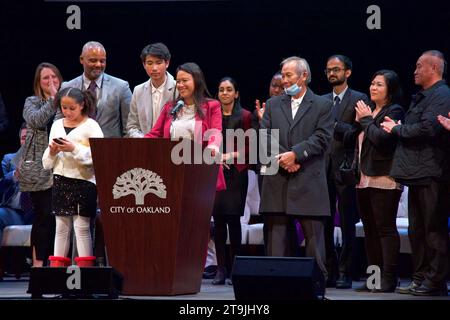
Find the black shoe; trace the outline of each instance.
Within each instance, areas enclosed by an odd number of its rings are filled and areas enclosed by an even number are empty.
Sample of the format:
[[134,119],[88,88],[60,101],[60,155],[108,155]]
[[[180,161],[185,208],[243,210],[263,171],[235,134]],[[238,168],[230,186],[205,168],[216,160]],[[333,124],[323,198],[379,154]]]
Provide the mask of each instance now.
[[101,267],[105,267],[106,263],[105,265],[105,258],[103,257],[97,257],[95,261],[96,266]]
[[225,283],[226,276],[226,272],[224,268],[220,268],[220,266],[217,270],[216,276],[212,282],[213,285],[224,285]]
[[413,281],[407,286],[405,287],[400,287],[396,288],[395,292],[401,294],[412,294],[412,290],[413,290],[421,286],[421,283],[420,283]]
[[364,281],[364,284],[360,286],[355,288],[354,290],[357,292],[372,292],[372,290],[368,288],[366,283]]
[[212,265],[205,268],[202,277],[204,279],[214,279],[216,275],[217,271],[217,267],[218,266]]
[[349,276],[341,275],[337,281],[336,282],[336,288],[339,289],[348,289],[352,287],[352,281],[350,277]]
[[379,289],[374,289],[373,292],[378,293],[390,293],[395,292],[398,285],[398,278],[395,276],[387,276],[383,277],[382,275],[381,282],[381,288]]
[[228,284],[226,285],[233,285],[232,279],[227,279],[226,283]]
[[412,294],[416,296],[447,296],[448,294],[448,290],[446,285],[445,284],[445,290],[443,285],[439,288],[431,288],[423,284],[419,287],[417,287],[413,289],[411,289]]

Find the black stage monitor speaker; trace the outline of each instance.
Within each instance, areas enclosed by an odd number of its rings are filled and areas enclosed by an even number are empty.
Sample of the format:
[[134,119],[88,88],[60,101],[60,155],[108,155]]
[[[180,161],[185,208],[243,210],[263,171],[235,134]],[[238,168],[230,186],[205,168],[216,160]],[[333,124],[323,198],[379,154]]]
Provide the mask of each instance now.
[[325,280],[323,274],[318,267],[314,258],[272,257],[264,257],[236,256],[232,276],[234,291],[236,300],[315,300],[324,298],[325,290]]

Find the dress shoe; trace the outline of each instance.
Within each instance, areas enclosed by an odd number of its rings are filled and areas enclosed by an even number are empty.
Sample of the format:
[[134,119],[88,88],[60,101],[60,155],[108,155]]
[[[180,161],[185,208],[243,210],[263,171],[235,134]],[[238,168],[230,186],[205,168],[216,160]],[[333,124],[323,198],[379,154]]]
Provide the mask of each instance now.
[[368,288],[366,282],[364,282],[363,285],[360,286],[355,288],[354,290],[357,292],[372,292],[372,290]]
[[217,271],[217,266],[209,266],[205,268],[202,277],[204,279],[214,279],[216,275]]
[[417,287],[413,289],[411,289],[412,294],[416,296],[447,296],[448,294],[448,290],[446,284],[445,287],[441,286],[438,288],[431,288],[423,284],[419,287]]
[[96,257],[95,261],[95,265],[99,267],[105,267],[106,263],[105,265],[105,258],[103,257]]
[[374,289],[373,292],[378,293],[390,293],[395,292],[398,284],[398,279],[396,276],[392,275],[383,275],[381,279],[381,288],[379,289]]
[[218,267],[216,275],[213,281],[212,282],[213,285],[224,285],[225,283],[226,276],[226,272],[225,268],[221,267]]
[[352,287],[352,281],[350,277],[348,276],[342,275],[344,276],[340,276],[338,280],[336,282],[336,288],[339,289],[348,289]]
[[413,290],[421,286],[421,283],[420,283],[413,281],[407,286],[405,287],[400,287],[396,288],[395,292],[397,293],[404,294],[412,294],[412,290]]

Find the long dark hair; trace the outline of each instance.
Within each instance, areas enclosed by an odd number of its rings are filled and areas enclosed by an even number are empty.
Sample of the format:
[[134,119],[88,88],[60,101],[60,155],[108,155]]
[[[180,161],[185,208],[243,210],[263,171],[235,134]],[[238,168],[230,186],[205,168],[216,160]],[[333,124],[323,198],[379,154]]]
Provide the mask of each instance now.
[[77,88],[72,87],[68,87],[58,92],[58,93],[55,99],[55,106],[61,110],[61,99],[66,96],[67,96],[75,100],[79,104],[83,107],[81,114],[90,116],[94,114],[94,112],[96,105],[96,99],[89,90],[83,91]]
[[[203,73],[200,68],[197,64],[192,62],[188,62],[181,65],[175,70],[177,75],[179,71],[183,71],[189,74],[193,77],[194,85],[194,89],[193,98],[195,105],[195,109],[196,113],[200,118],[204,119],[204,114],[202,110],[201,106],[208,101],[211,96],[207,88],[205,79]],[[174,103],[182,99],[178,97]]]
[[[234,103],[232,111],[232,115],[240,115],[241,113],[242,107],[240,101],[240,94],[234,99]],[[237,93],[239,93],[239,87],[235,79],[231,77],[227,76],[225,77],[223,77],[219,82],[219,86],[217,87],[220,87],[220,83],[221,84],[226,81],[229,81],[232,85]],[[218,98],[218,93],[217,96]]]

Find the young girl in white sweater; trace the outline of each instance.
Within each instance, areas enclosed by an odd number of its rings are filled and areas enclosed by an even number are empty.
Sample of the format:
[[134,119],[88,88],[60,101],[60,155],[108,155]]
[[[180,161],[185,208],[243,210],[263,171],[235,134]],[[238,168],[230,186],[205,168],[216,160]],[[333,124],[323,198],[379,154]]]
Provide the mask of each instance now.
[[53,212],[56,217],[56,230],[54,254],[50,259],[50,266],[62,266],[69,265],[71,260],[67,257],[70,245],[70,232],[73,224],[76,236],[76,243],[79,256],[76,260],[79,266],[92,265],[96,258],[92,256],[92,242],[90,230],[90,217],[95,217],[97,204],[97,194],[89,138],[103,138],[103,133],[97,122],[88,116],[95,107],[95,99],[90,92],[80,90],[76,88],[67,88],[60,91],[55,100],[56,106],[60,109],[65,117],[54,122],[50,131],[49,144],[43,155],[43,168],[48,169],[53,169],[54,178],[53,195]]

